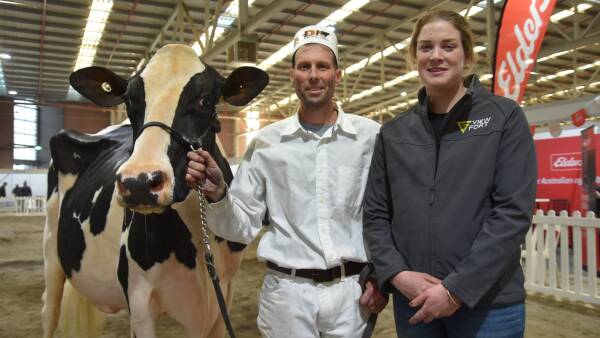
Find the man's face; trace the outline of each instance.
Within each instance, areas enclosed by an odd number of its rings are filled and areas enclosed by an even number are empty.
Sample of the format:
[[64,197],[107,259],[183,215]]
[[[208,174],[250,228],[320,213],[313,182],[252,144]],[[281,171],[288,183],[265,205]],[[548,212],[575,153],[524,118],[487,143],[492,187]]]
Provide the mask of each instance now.
[[341,76],[341,70],[335,67],[334,55],[332,51],[325,46],[318,44],[306,44],[296,51],[294,68],[290,70],[290,76],[294,85],[295,91],[299,99],[304,107],[319,107],[328,104],[332,101],[335,90],[335,86],[340,82]]

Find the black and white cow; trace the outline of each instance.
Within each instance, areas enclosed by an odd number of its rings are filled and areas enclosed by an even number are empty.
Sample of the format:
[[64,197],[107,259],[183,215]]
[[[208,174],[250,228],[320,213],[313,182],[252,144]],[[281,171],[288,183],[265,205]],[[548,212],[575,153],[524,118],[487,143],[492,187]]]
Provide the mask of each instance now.
[[[113,313],[123,309],[129,309],[131,322],[131,335],[138,337],[155,337],[155,322],[161,314],[166,313],[178,321],[190,337],[223,337],[224,326],[215,295],[203,258],[204,250],[201,245],[200,214],[197,193],[187,187],[184,178],[189,148],[165,128],[155,126],[142,128],[148,122],[165,124],[189,140],[197,141],[216,158],[228,181],[232,180],[231,170],[218,148],[215,135],[220,126],[216,116],[215,104],[222,98],[230,104],[241,106],[252,100],[268,84],[268,76],[260,69],[249,67],[237,68],[225,79],[212,68],[200,61],[191,48],[184,45],[166,45],[155,54],[143,71],[128,81],[103,68],[91,66],[71,74],[71,85],[83,95],[101,106],[112,106],[125,102],[130,123],[110,127],[96,135],[62,132],[51,139],[52,164],[48,176],[48,209],[44,235],[45,283],[43,314],[44,337],[51,337],[57,326],[65,280],[76,290],[76,294],[104,312]],[[225,300],[231,305],[232,293],[232,279],[239,266],[243,246],[213,238],[211,245]],[[78,321],[72,318],[65,318],[67,323]]]

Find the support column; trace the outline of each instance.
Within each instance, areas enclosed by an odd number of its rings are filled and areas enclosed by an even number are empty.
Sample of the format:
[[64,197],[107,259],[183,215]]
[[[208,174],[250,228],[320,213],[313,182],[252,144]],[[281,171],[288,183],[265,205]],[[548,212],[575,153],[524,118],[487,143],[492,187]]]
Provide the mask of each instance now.
[[12,169],[13,165],[13,159],[14,137],[13,124],[14,114],[13,110],[14,104],[11,98],[0,98],[0,168],[5,169]]

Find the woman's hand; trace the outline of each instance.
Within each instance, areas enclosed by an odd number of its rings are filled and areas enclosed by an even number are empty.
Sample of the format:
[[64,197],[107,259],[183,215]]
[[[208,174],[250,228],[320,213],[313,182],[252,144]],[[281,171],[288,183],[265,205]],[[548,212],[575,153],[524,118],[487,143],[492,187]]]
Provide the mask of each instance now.
[[462,303],[457,297],[452,297],[457,301],[457,305],[451,301],[448,292],[442,284],[437,284],[424,292],[409,303],[411,307],[421,307],[414,316],[409,319],[409,323],[413,325],[422,322],[428,323],[437,318],[446,317],[450,316],[459,309]]
[[433,286],[440,284],[442,281],[426,273],[411,271],[402,271],[393,277],[391,281],[392,285],[406,297],[410,300],[414,299],[425,291]]

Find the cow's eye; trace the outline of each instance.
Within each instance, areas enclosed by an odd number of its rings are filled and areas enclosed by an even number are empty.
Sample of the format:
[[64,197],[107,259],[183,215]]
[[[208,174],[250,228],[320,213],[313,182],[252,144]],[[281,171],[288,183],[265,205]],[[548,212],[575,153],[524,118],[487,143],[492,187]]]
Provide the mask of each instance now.
[[201,107],[206,107],[210,106],[210,101],[208,97],[203,97],[199,99],[199,102],[198,102]]

